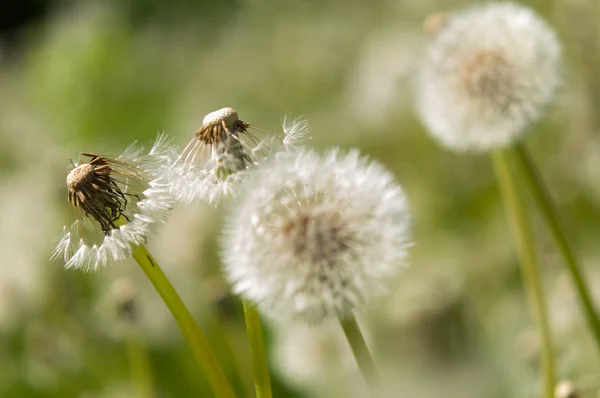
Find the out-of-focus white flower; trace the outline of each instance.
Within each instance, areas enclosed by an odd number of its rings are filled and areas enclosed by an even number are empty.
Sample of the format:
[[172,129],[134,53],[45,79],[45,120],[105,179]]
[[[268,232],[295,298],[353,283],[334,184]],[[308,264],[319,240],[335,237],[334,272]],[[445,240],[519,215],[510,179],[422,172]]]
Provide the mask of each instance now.
[[269,158],[275,151],[292,149],[305,137],[307,129],[306,122],[296,119],[289,124],[284,120],[284,138],[282,144],[276,144],[273,135],[267,133],[268,137],[260,138],[253,134],[250,129],[260,132],[265,132],[239,119],[238,113],[232,108],[226,107],[210,113],[205,116],[202,127],[196,132],[195,136],[185,148],[167,173],[173,193],[178,200],[184,203],[200,202],[217,203],[224,197],[231,197],[235,195],[241,182],[247,176],[247,170]]
[[555,389],[555,398],[576,398],[580,396],[574,385],[569,381],[562,381],[558,383]]
[[286,382],[296,387],[306,390],[311,397],[364,397],[369,395],[363,380],[357,370],[356,361],[339,325],[335,322],[327,322],[318,328],[298,324],[275,328],[272,355],[274,363],[274,369],[282,378]]
[[73,208],[75,221],[66,225],[53,253],[52,258],[64,258],[66,268],[81,268],[85,270],[94,270],[109,263],[123,260],[131,256],[132,246],[145,243],[152,225],[163,220],[174,202],[169,187],[158,170],[173,161],[174,152],[163,135],[158,140],[148,155],[140,155],[140,151],[131,147],[123,154],[116,159],[87,153],[81,155],[91,158],[86,162],[75,164],[67,177],[68,199]]
[[410,216],[406,196],[391,174],[379,164],[363,157],[355,150],[344,155],[335,150],[322,157],[311,151],[302,151],[286,156],[278,156],[271,163],[257,169],[244,185],[238,205],[232,209],[222,241],[222,250],[227,276],[236,292],[257,303],[260,308],[277,319],[295,319],[316,324],[329,317],[344,317],[369,299],[387,292],[391,282],[403,267],[410,241]]
[[417,92],[418,107],[422,118],[432,135],[446,146],[461,151],[467,150],[484,151],[494,147],[507,145],[517,138],[527,127],[540,118],[560,83],[560,46],[554,31],[530,9],[508,2],[486,4],[450,14],[433,38],[419,73]]

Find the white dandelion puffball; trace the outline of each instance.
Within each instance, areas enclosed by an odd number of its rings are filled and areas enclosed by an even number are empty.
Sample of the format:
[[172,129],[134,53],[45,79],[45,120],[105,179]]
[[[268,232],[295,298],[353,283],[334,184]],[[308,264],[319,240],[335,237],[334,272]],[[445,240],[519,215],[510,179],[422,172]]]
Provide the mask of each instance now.
[[295,119],[290,122],[284,119],[283,126],[284,134],[281,142],[277,144],[275,135],[266,132],[240,119],[235,109],[227,107],[210,113],[204,117],[202,126],[169,169],[168,178],[173,193],[177,200],[187,204],[197,202],[206,202],[217,205],[223,198],[231,198],[235,196],[242,181],[246,178],[248,170],[270,158],[276,152],[293,150],[307,137],[307,123],[299,119]]
[[329,317],[344,317],[373,297],[385,294],[396,276],[404,265],[410,243],[410,215],[406,196],[390,172],[379,164],[361,156],[357,150],[344,154],[335,149],[322,158],[313,151],[299,151],[293,154],[279,156],[256,171],[244,184],[236,207],[232,207],[222,241],[222,251],[227,277],[236,292],[253,302],[274,319],[291,319],[316,324]]
[[486,4],[450,14],[435,34],[424,58],[417,81],[417,105],[422,118],[431,134],[444,145],[458,151],[483,151],[508,145],[521,135],[529,125],[540,119],[555,93],[561,81],[561,54],[559,42],[553,30],[531,10],[519,5],[507,2]]
[[161,169],[172,163],[175,152],[169,144],[163,135],[157,141],[148,155],[142,155],[132,147],[119,157],[114,158],[86,153],[81,154],[90,160],[75,165],[67,176],[68,200],[72,207],[73,220],[67,222],[52,254],[53,259],[64,258],[66,268],[80,268],[86,270],[95,270],[112,262],[118,262],[131,256],[133,246],[143,244],[155,223],[164,221],[174,202],[170,189],[162,174]]

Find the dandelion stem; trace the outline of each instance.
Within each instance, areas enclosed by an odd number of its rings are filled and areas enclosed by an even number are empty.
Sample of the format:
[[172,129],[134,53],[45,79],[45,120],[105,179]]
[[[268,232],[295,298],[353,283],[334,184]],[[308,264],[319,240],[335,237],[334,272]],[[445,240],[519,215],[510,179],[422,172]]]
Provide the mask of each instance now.
[[171,312],[182,331],[191,348],[196,359],[205,372],[214,394],[218,398],[235,398],[235,394],[209,345],[208,341],[198,326],[190,313],[173,287],[152,256],[144,246],[142,245],[134,247],[133,256],[152,283]]
[[511,174],[508,153],[501,150],[492,153],[493,162],[498,181],[503,197],[510,224],[517,242],[525,287],[527,291],[538,326],[541,339],[541,365],[544,381],[545,397],[553,398],[556,381],[552,339],[547,311],[547,304],[545,298],[533,241],[531,227],[522,202],[519,197],[515,183]]
[[360,370],[374,396],[379,396],[381,392],[381,386],[380,381],[376,367],[369,350],[363,335],[357,322],[355,317],[351,315],[350,317],[344,319],[340,319],[340,323],[343,330],[349,343]]
[[247,333],[253,369],[255,389],[257,398],[271,398],[272,396],[269,372],[263,340],[261,324],[258,312],[254,305],[244,300],[243,304]]
[[154,398],[154,391],[151,366],[150,360],[146,346],[139,335],[137,327],[132,324],[128,331],[126,341],[125,343],[128,355],[132,381],[136,389],[138,398]]
[[577,259],[567,239],[557,211],[550,194],[544,183],[543,179],[527,150],[523,145],[517,144],[514,148],[518,164],[521,169],[523,178],[548,225],[575,285],[582,308],[589,326],[595,337],[596,342],[600,349],[600,321],[582,271]]

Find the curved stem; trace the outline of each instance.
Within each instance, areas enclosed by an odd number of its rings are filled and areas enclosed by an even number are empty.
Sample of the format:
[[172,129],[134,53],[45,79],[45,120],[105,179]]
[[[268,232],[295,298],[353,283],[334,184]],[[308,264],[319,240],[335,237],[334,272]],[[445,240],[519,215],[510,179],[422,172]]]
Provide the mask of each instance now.
[[538,326],[541,340],[541,364],[544,381],[545,397],[553,398],[556,381],[552,339],[547,311],[547,304],[545,298],[530,225],[524,206],[520,199],[510,170],[508,153],[502,151],[492,152],[493,163],[504,201],[510,224],[517,242],[524,281]]
[[206,374],[210,385],[216,398],[235,398],[235,394],[209,345],[207,340],[183,302],[154,259],[144,246],[140,245],[133,248],[133,256],[152,283],[171,312],[183,333],[196,359]]
[[250,303],[244,300],[243,304],[247,333],[252,362],[256,395],[257,398],[271,398],[272,394],[269,374],[267,362],[263,340],[262,331],[259,315],[257,309]]
[[600,320],[584,276],[573,250],[566,237],[566,235],[559,219],[559,215],[554,204],[550,194],[543,181],[541,174],[537,169],[531,157],[526,149],[523,145],[517,144],[514,149],[518,164],[520,167],[523,178],[548,225],[575,285],[579,300],[588,324],[594,335],[599,349],[600,349]]
[[379,396],[381,393],[381,385],[377,370],[363,335],[357,322],[355,317],[352,314],[350,317],[339,320],[342,328],[350,345],[360,370],[374,396]]

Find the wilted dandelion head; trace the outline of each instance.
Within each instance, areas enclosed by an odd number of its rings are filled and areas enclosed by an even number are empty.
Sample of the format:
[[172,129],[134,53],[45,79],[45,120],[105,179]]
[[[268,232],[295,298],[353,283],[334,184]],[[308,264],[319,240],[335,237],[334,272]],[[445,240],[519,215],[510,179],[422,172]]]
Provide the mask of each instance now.
[[148,155],[142,156],[131,147],[122,155],[116,158],[88,153],[81,153],[86,160],[73,165],[66,178],[68,197],[68,201],[72,208],[68,213],[70,217],[54,250],[52,258],[64,258],[67,268],[97,269],[111,261],[120,261],[130,256],[132,246],[144,243],[152,225],[163,219],[173,202],[168,185],[155,175],[159,168],[173,161],[172,150],[162,136]]
[[129,220],[128,214],[131,210],[128,201],[140,199],[140,189],[136,190],[132,185],[142,186],[144,178],[140,170],[126,162],[88,153],[81,154],[90,158],[87,162],[75,166],[68,174],[66,179],[68,191],[68,200],[74,207],[82,209],[86,216],[91,217],[99,223],[103,232],[107,235],[113,229],[117,228],[116,222]]
[[490,3],[450,14],[436,29],[419,74],[417,99],[420,113],[431,134],[443,144],[457,150],[484,151],[494,147],[507,145],[519,136],[531,124],[539,119],[553,96],[560,82],[560,47],[554,31],[530,9],[511,3]]
[[316,324],[328,317],[344,317],[371,298],[386,292],[390,282],[403,266],[410,240],[410,216],[405,195],[390,173],[380,165],[363,157],[356,150],[344,155],[335,150],[322,158],[312,151],[300,151],[292,155],[276,157],[273,161],[255,171],[240,193],[238,206],[232,209],[222,243],[222,249],[227,276],[236,291],[257,304],[276,319],[295,319]]
[[[194,137],[184,149],[170,171],[169,179],[174,193],[178,200],[187,203],[198,201],[205,201],[216,204],[221,198],[233,196],[250,168],[270,157],[277,150],[288,150],[299,141],[307,126],[297,119],[284,126],[284,138],[282,143],[277,144],[273,135],[239,119],[238,113],[232,108],[226,107],[210,113],[204,117],[202,127],[196,132]],[[250,130],[260,133],[260,138]]]

